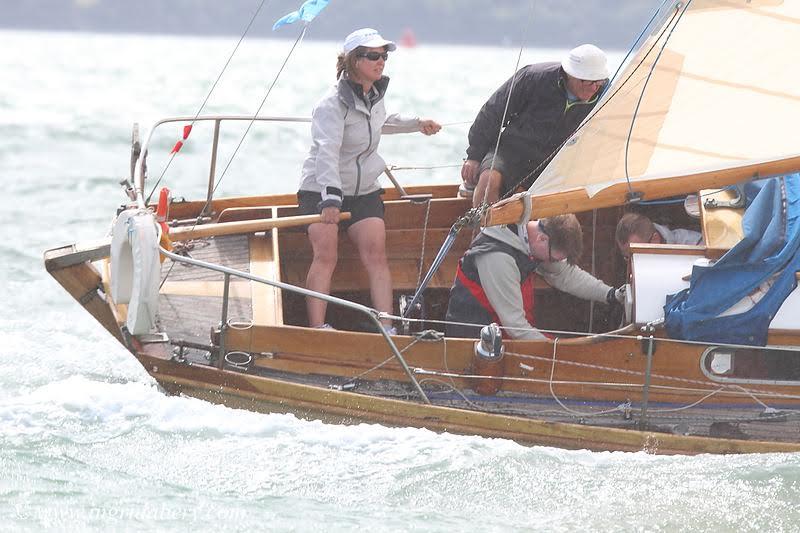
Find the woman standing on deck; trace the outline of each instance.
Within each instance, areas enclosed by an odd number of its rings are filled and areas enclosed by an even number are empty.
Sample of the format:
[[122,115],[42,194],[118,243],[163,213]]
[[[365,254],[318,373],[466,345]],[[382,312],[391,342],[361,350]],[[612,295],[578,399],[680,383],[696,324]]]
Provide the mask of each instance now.
[[[442,128],[436,121],[387,115],[382,101],[390,79],[382,74],[390,51],[396,50],[396,44],[384,39],[375,29],[363,28],[348,35],[337,61],[337,83],[315,107],[312,114],[312,143],[309,155],[303,165],[298,201],[301,214],[321,214],[322,222],[309,225],[308,232],[313,251],[313,259],[307,277],[306,288],[329,295],[332,277],[338,258],[338,225],[340,211],[349,211],[353,217],[345,223],[348,235],[355,245],[368,274],[373,307],[382,312],[392,313],[392,295],[391,278],[385,251],[384,205],[380,197],[382,190],[378,180],[386,164],[377,152],[381,134],[417,132],[432,136]],[[308,319],[311,327],[330,328],[325,319],[327,303],[317,298],[307,298]],[[384,329],[392,332],[391,321],[384,320]]]

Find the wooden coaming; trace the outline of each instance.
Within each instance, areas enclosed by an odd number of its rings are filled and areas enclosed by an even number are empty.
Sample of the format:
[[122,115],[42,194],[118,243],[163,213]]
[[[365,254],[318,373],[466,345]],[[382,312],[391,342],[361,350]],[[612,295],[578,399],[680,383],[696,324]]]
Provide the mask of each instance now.
[[[505,375],[519,380],[503,379],[502,390],[546,397],[553,393],[561,399],[610,402],[641,401],[646,360],[642,341],[634,337],[614,338],[595,336],[555,344],[551,341],[509,341],[505,343],[506,354]],[[229,349],[271,354],[256,360],[257,366],[302,374],[322,374],[351,378],[368,371],[364,379],[408,380],[380,335],[289,327],[254,327],[246,330],[230,331],[226,340]],[[649,396],[651,401],[689,404],[719,390],[704,402],[711,404],[748,403],[754,401],[737,386],[711,381],[699,368],[700,356],[707,346],[672,342],[657,338]],[[475,342],[468,339],[448,339],[435,342],[417,342],[403,353],[408,365],[431,371],[470,375]],[[798,386],[755,384],[745,386],[749,392],[773,403],[783,405],[799,405]],[[396,337],[397,347],[403,351],[413,342],[412,337]],[[469,379],[454,378],[460,387],[469,387]],[[388,360],[381,368],[369,371]],[[796,336],[792,340],[796,345],[800,340]],[[551,378],[554,356],[556,363]]]
[[[427,231],[424,252],[422,248],[422,232],[418,230],[402,229],[388,229],[386,233],[386,248],[393,288],[397,290],[414,290],[419,280],[420,259],[424,257],[423,271],[426,272],[437,253],[449,230],[441,228],[434,228]],[[279,238],[283,268],[283,281],[303,287],[313,256],[308,238],[297,233],[282,232]],[[332,280],[331,291],[338,292],[364,289],[369,286],[369,280],[355,247],[342,231],[338,250],[339,258]],[[430,288],[450,288],[453,282],[456,264],[468,246],[471,238],[470,232],[466,231],[459,234],[453,247],[440,268],[434,275],[429,284]]]
[[[213,200],[207,212],[220,214],[230,208],[256,208],[280,206],[290,206],[298,204],[296,194],[280,194],[219,198]],[[173,202],[170,206],[169,218],[172,220],[177,219],[186,219],[197,216],[206,205],[206,200],[196,201]],[[404,189],[410,194],[430,193],[435,198],[452,198],[456,196],[458,185],[432,185],[428,186],[409,186]],[[384,193],[383,200],[400,200],[400,193],[393,188],[387,188]],[[254,209],[250,216],[241,216],[242,211],[234,218],[238,220],[260,218],[258,210]]]
[[[249,240],[249,246],[251,254],[250,263],[250,272],[260,277],[274,281],[279,281],[281,277],[279,260],[278,229],[272,229],[268,235],[264,234],[252,235]],[[251,283],[252,292],[251,296],[253,304],[253,320],[255,324],[261,324],[278,325],[283,324],[283,307],[281,290],[261,283]]]

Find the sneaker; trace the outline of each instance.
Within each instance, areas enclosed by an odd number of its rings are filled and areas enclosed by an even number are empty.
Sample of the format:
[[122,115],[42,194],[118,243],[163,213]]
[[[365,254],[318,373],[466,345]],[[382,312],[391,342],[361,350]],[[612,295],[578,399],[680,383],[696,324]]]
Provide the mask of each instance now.
[[397,330],[395,327],[391,326],[382,325],[383,330],[389,335],[392,336],[397,335]]
[[335,331],[336,329],[332,327],[329,323],[323,323],[322,325],[318,326],[317,326],[313,329],[320,329],[333,330]]

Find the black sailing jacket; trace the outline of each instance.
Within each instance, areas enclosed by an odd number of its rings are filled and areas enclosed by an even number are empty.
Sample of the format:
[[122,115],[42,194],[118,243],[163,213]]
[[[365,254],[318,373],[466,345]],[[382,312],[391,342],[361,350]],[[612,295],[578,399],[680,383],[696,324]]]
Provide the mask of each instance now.
[[[551,62],[526,66],[518,71],[508,109],[498,152],[499,157],[508,163],[519,175],[504,177],[504,185],[516,184],[529,173],[534,172],[526,185],[530,185],[539,174],[555,151],[575,130],[597,103],[597,95],[587,102],[575,102],[568,105],[563,71],[559,63]],[[469,132],[468,159],[481,161],[487,153],[493,152],[512,80],[510,78],[493,94],[480,110]]]

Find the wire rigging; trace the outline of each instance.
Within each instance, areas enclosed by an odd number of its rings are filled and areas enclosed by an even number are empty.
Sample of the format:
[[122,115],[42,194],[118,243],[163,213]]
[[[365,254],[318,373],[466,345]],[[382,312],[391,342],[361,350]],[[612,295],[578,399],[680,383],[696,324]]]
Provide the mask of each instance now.
[[266,92],[263,98],[248,124],[237,145],[216,182],[208,199],[201,213],[209,206],[214,194],[221,183],[253,125],[258,117],[260,112],[267,100],[294,51],[303,39],[306,34],[308,26],[306,23],[297,37]]
[[[511,99],[519,72],[519,67],[525,43],[525,38],[532,23],[535,3],[531,1],[531,8],[528,23],[524,29],[516,62],[504,108],[502,118],[499,125],[497,140],[493,154],[492,160],[489,171],[493,171],[494,169],[503,131],[503,126],[506,122],[507,114]],[[484,196],[482,200],[482,204],[488,204],[488,198],[489,189],[488,184],[484,190]],[[477,173],[480,169],[476,169]]]
[[[251,17],[247,25],[218,75],[200,106],[194,116],[189,126],[191,128],[205,107],[216,87],[239,48],[244,39],[261,11],[267,0],[261,0],[259,5]],[[159,177],[153,186],[145,201],[145,205],[149,204],[151,198],[154,192],[162,180],[178,152],[173,150]]]
[[[221,183],[258,116],[294,51],[307,32],[308,24],[306,23],[297,37],[266,92],[258,107],[254,113],[234,150],[220,175],[216,180],[214,185],[203,207],[199,213],[191,228],[195,228],[200,221],[202,215],[211,204],[214,194]],[[165,283],[172,271],[173,263],[161,282],[161,287]]]
[[[590,122],[591,118],[597,115],[628,83],[660,40],[662,35],[666,32],[673,20],[669,20],[663,27],[657,38],[653,42],[653,43],[635,67],[633,67],[627,77],[616,88],[612,93],[604,97],[592,111],[590,115],[576,128],[572,135],[563,142],[535,168],[517,183],[515,187],[510,188],[500,199],[504,199],[512,195],[517,187],[521,187],[526,188],[530,186],[530,181],[533,176],[538,176],[539,171],[544,168],[573,136],[580,131]],[[677,13],[673,13],[672,18],[674,19]]]
[[633,130],[640,106],[643,100],[648,85],[654,71],[659,62],[661,56],[675,29],[678,25],[683,15],[693,0],[689,0],[683,7],[683,9],[678,15],[678,11],[681,7],[681,4],[676,5],[676,15],[667,27],[670,27],[669,32],[664,39],[663,43],[647,74],[642,87],[633,113],[631,119],[630,127],[627,135],[624,153],[624,166],[625,176],[628,187],[630,193],[633,193],[628,167],[630,146]]

